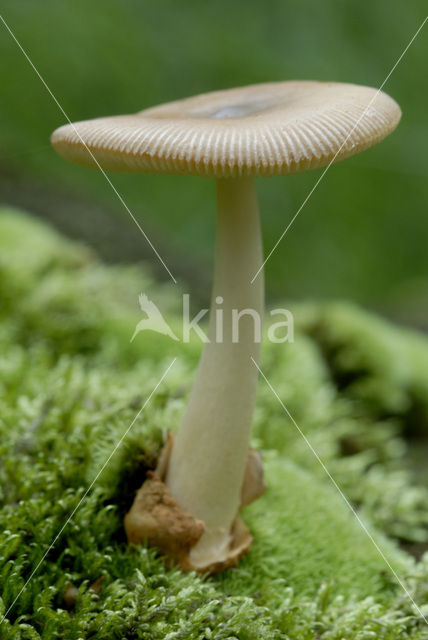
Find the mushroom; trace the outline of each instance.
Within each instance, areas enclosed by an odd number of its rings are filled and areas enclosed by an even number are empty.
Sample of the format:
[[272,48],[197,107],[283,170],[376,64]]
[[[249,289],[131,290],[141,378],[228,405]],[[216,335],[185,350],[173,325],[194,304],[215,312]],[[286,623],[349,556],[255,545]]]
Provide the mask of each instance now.
[[[264,303],[261,234],[254,177],[296,173],[327,166],[371,147],[388,135],[398,124],[401,113],[395,101],[385,94],[368,87],[331,82],[291,81],[255,85],[200,95],[147,109],[136,114],[95,119],[61,127],[52,134],[52,144],[63,157],[81,165],[115,171],[187,174],[216,178],[218,211],[216,256],[209,332],[185,414],[173,443],[171,438],[160,469],[143,486],[125,520],[129,541],[147,540],[159,546],[184,568],[214,571],[233,565],[249,547],[252,538],[237,515],[241,505],[260,495],[263,485],[260,458],[248,448],[256,395],[260,346],[258,320],[262,316]],[[186,528],[181,552],[174,541],[168,542],[168,532],[175,537],[174,518],[181,535]],[[216,313],[221,303],[223,312],[222,335],[220,340]],[[239,341],[232,327],[233,313],[239,314]]]

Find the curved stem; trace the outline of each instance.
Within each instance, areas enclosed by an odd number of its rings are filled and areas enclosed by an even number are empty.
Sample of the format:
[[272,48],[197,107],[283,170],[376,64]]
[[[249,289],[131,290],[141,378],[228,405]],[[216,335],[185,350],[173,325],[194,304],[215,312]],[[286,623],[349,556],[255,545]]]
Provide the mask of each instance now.
[[240,506],[240,494],[248,453],[249,440],[257,387],[257,370],[251,359],[251,355],[258,363],[264,301],[262,273],[251,285],[251,279],[262,263],[262,246],[256,193],[253,180],[245,178],[217,180],[218,213],[215,269],[209,330],[209,343],[205,344],[194,384],[183,420],[175,440],[170,460],[166,483],[180,506],[204,522],[206,530],[189,556],[195,566],[200,567],[226,557],[230,540],[230,529]]

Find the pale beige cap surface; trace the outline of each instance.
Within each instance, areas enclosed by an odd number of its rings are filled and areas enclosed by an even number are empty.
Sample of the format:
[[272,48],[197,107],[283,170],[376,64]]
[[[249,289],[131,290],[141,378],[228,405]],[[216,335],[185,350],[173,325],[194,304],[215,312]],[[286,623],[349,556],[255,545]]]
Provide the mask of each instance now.
[[236,176],[277,175],[301,172],[328,165],[332,160],[339,161],[373,146],[393,131],[401,117],[400,108],[391,97],[372,88],[357,85],[328,82],[291,81],[275,83],[266,83],[204,94],[150,108],[135,114],[94,119],[60,127],[53,133],[51,141],[58,153],[67,159],[80,165],[96,167],[91,152],[103,169],[114,171],[201,175],[220,178]]

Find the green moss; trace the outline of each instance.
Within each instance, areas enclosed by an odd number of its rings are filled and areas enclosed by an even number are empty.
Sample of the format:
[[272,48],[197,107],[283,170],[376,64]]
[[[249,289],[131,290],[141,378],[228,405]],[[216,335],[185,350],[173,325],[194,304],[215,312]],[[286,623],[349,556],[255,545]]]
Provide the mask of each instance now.
[[[73,245],[21,213],[5,212],[0,215],[0,589],[0,612],[5,613],[17,597],[16,603],[0,625],[0,638],[100,638],[178,638],[301,639],[382,638],[390,640],[424,638],[425,628],[375,548],[266,384],[260,384],[253,443],[264,450],[269,488],[264,497],[246,509],[245,517],[255,537],[253,548],[236,569],[210,579],[166,569],[154,550],[142,548],[132,552],[126,545],[121,521],[147,469],[153,467],[167,430],[177,427],[193,377],[200,345],[179,345],[149,332],[130,345],[128,340],[139,317],[133,295],[154,284],[143,268],[103,267],[86,249]],[[422,540],[426,534],[426,490],[416,486],[402,468],[406,446],[401,436],[407,416],[399,403],[376,412],[365,394],[340,387],[318,331],[325,309],[301,309],[295,345],[264,345],[263,368],[280,397],[346,494],[356,503],[368,529],[421,607],[428,595],[428,563],[414,563],[386,534]],[[407,395],[419,388],[422,402],[428,396],[422,363],[426,340],[395,330],[394,339],[403,339],[402,348],[389,354],[388,372],[399,366],[410,372],[405,379],[392,373],[384,384]],[[168,375],[105,468],[104,463],[175,355],[179,357]],[[371,378],[383,379],[381,363],[364,352],[365,342],[349,339],[349,349],[372,363]],[[392,328],[355,310],[363,331],[387,335]],[[173,314],[176,292],[156,287],[154,298]],[[79,590],[75,601],[67,604],[64,594],[71,583]],[[335,335],[344,333],[345,320],[337,315]],[[103,580],[99,594],[89,587],[102,576]],[[419,341],[417,374],[413,340]],[[31,268],[24,266],[27,253],[31,253]],[[23,592],[19,593],[36,567],[36,571]],[[379,391],[376,404],[381,408],[383,395]],[[377,355],[382,362],[389,351]]]
[[394,326],[348,303],[337,303],[310,309],[303,322],[304,328],[317,342],[321,348],[331,373],[339,388],[349,397],[364,405],[364,410],[375,417],[393,415],[403,418],[402,427],[413,434],[426,430],[428,418],[428,398],[426,392],[428,385],[428,341],[416,332]]
[[[262,589],[272,581],[281,580],[300,594],[315,596],[321,584],[329,582],[331,595],[343,594],[349,596],[370,594],[387,598],[396,590],[385,570],[385,563],[355,517],[335,489],[315,482],[313,477],[280,457],[275,457],[266,463],[266,477],[269,489],[263,499],[255,502],[247,511],[246,518],[254,535],[253,552],[244,559],[238,572],[228,572],[221,578],[223,588],[234,593],[245,593],[249,585],[255,591]],[[381,536],[374,532],[377,541],[399,574],[405,573],[410,566],[396,549]],[[282,598],[278,593],[278,607]]]

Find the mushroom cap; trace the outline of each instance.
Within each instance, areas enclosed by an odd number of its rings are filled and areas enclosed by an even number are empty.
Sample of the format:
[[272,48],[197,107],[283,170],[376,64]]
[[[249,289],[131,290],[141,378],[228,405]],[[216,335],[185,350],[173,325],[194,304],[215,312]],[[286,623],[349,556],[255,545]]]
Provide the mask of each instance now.
[[307,81],[289,81],[258,84],[204,94],[164,104],[129,115],[100,118],[62,126],[53,133],[51,141],[57,152],[68,160],[84,166],[97,167],[95,159],[104,170],[113,171],[200,175],[219,178],[240,176],[277,175],[301,172],[329,165],[373,146],[394,130],[401,116],[400,108],[394,100],[384,93],[369,87],[342,83]]

